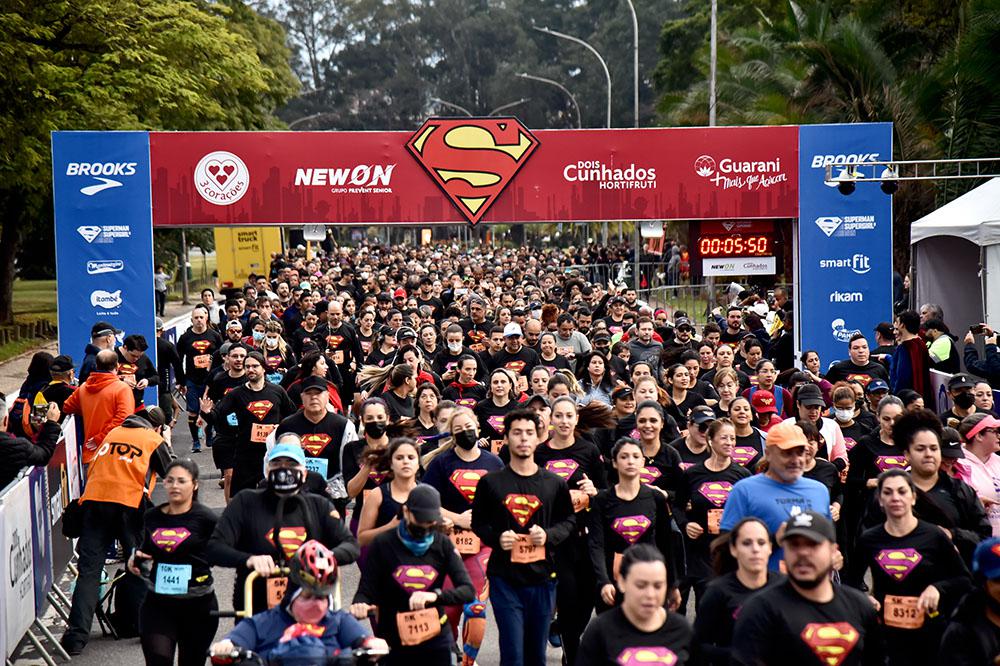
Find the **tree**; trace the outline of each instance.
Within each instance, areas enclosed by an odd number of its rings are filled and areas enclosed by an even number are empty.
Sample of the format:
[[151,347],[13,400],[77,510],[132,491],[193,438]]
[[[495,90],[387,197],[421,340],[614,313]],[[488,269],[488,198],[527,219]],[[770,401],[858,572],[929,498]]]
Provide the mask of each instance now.
[[237,0],[52,0],[41,4],[32,0],[9,0],[0,16],[0,95],[8,106],[0,122],[0,208],[3,212],[0,247],[0,324],[13,321],[12,292],[17,253],[24,237],[40,225],[51,224],[50,131],[62,129],[121,130],[130,129],[164,129],[187,130],[256,129],[281,126],[272,111],[296,91],[298,85],[288,66],[288,55],[280,26],[252,12]]

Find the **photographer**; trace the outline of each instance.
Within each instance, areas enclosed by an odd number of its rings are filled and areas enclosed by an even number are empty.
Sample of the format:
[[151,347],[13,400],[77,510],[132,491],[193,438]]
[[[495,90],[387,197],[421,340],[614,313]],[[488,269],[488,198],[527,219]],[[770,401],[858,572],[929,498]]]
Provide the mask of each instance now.
[[[993,389],[1000,389],[1000,354],[997,343],[997,332],[984,324],[980,324],[971,327],[965,338],[964,359],[965,365],[968,371],[985,378]],[[984,359],[980,360],[979,354],[975,346],[975,335],[984,335],[985,349]]]
[[[8,414],[6,397],[0,392],[0,490],[16,478],[21,469],[25,467],[46,465],[53,454],[60,435],[59,421],[61,412],[55,402],[49,403],[40,422],[31,424],[39,433],[37,442],[33,443],[26,439],[14,436],[8,433]],[[32,414],[33,422],[36,417]]]

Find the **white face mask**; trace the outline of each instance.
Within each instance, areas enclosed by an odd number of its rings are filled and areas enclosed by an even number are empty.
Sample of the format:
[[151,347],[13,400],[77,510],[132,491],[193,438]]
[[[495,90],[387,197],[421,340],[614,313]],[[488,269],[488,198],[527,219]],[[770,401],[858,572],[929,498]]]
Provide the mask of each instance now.
[[854,415],[854,409],[834,409],[835,419],[839,422],[845,423],[853,419]]
[[455,342],[457,343],[448,342],[448,350],[454,353],[457,353],[462,351],[463,346],[462,342]]
[[274,348],[278,346],[278,338],[266,338],[264,342],[266,346],[270,348]]

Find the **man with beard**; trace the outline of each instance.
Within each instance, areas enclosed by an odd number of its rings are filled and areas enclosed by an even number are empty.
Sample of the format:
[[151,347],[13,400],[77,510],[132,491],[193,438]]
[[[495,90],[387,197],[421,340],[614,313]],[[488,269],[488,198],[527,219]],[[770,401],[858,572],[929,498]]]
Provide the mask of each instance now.
[[885,648],[875,606],[864,594],[845,586],[832,584],[831,574],[839,554],[834,526],[826,517],[808,509],[789,518],[780,541],[788,574],[786,581],[754,595],[741,610],[735,624],[732,649],[733,664],[750,666],[817,665],[836,664],[840,666],[880,666],[885,663]]
[[881,363],[871,361],[869,347],[866,337],[860,332],[851,336],[848,345],[849,358],[835,363],[830,368],[826,374],[826,379],[832,384],[841,381],[848,381],[857,380],[864,388],[874,379],[888,380],[888,373]]
[[[245,381],[244,362],[248,352],[247,348],[241,344],[233,344],[228,350],[223,366],[215,370],[207,380],[205,396],[202,400],[200,407],[203,412],[208,411],[226,395]],[[231,496],[230,487],[232,476],[233,460],[236,444],[230,432],[218,432],[212,447],[213,461],[222,474],[225,500],[227,504]]]
[[[731,531],[736,524],[745,517],[753,516],[765,522],[772,534],[778,533],[783,524],[792,516],[803,511],[817,511],[830,519],[830,495],[826,486],[817,481],[803,477],[805,462],[805,450],[808,442],[803,431],[794,421],[788,420],[780,423],[769,430],[767,434],[765,456],[768,465],[767,472],[738,481],[733,487],[725,506],[720,526],[722,531]],[[772,556],[768,566],[773,570],[778,571],[781,552],[780,548]]]
[[327,306],[328,323],[317,337],[320,345],[325,339],[326,356],[338,369],[343,382],[339,389],[343,405],[353,405],[353,397],[356,390],[355,377],[363,362],[364,356],[359,339],[353,325],[344,321],[343,304],[334,298]]

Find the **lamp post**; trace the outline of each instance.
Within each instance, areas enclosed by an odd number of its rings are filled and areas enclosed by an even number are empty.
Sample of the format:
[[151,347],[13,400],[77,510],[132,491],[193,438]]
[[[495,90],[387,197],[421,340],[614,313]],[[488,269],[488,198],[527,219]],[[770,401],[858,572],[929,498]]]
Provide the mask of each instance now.
[[539,27],[533,26],[534,30],[560,38],[565,39],[581,45],[588,49],[600,62],[605,75],[607,91],[606,118],[606,127],[611,128],[611,114],[612,92],[611,76],[605,60],[594,47],[582,39],[544,27]]
[[492,116],[503,110],[528,102],[532,98],[521,98],[521,99],[501,105],[495,108],[488,113],[488,116]]
[[572,93],[564,86],[556,81],[549,79],[528,74],[523,72],[515,75],[518,77],[551,85],[558,88],[568,96],[576,111],[577,121],[577,128],[582,128],[582,123],[580,109],[576,99]]
[[448,107],[459,111],[470,117],[474,115],[470,111],[463,107],[459,105],[437,98],[431,98],[431,101],[442,106]]
[[710,69],[709,92],[709,126],[716,126],[716,83],[717,61],[717,0],[711,0],[710,41]]
[[[634,89],[633,93],[634,101],[634,127],[639,128],[639,42],[638,23],[634,5],[632,0],[625,0],[630,10],[633,27],[633,57],[634,79]],[[635,227],[634,240],[634,271],[633,269],[636,290],[638,291],[640,286],[640,277],[639,273],[640,265],[640,243],[639,222],[634,222]]]

